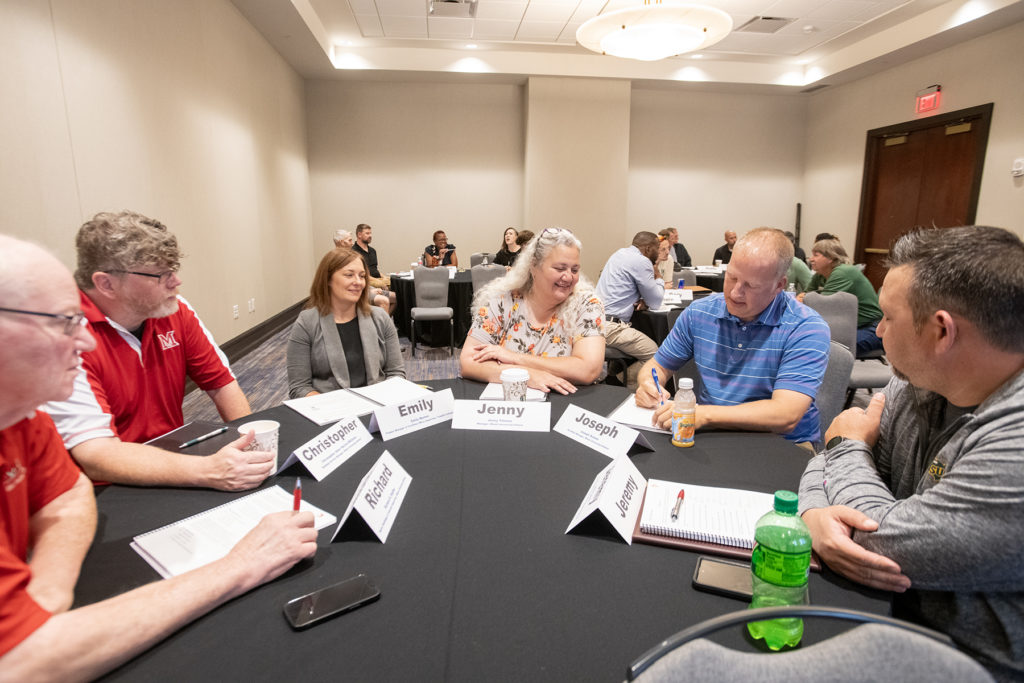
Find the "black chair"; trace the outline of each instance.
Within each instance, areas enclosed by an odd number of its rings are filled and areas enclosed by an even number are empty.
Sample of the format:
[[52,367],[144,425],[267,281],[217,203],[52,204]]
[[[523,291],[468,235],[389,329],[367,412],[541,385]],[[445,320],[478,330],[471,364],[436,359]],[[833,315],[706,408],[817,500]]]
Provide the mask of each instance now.
[[607,373],[603,383],[615,386],[624,386],[624,384],[617,379],[616,375],[622,372],[623,380],[626,379],[627,368],[634,363],[637,359],[615,348],[610,347],[606,343],[605,352],[605,361],[607,364]]

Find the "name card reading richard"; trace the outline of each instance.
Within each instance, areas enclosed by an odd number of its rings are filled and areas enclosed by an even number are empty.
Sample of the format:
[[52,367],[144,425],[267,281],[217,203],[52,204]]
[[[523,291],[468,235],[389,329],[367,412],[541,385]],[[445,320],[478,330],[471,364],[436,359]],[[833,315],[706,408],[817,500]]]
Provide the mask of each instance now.
[[632,541],[632,533],[639,515],[644,492],[647,482],[633,463],[626,456],[618,456],[598,474],[567,529],[567,533],[584,521],[594,515],[601,515],[629,545]]
[[566,409],[556,425],[554,430],[611,458],[626,454],[635,442],[651,451],[653,448],[643,435],[638,431],[575,405],[570,404]]
[[550,432],[551,403],[466,400],[456,400],[451,424],[453,429],[515,431]]
[[379,431],[384,441],[442,422],[452,419],[454,404],[453,392],[449,389],[399,403],[384,406],[375,410],[370,425],[370,432]]
[[321,481],[373,439],[359,419],[355,417],[349,417],[340,421],[301,446],[290,454],[285,462],[280,466],[281,471],[295,462],[300,462],[317,481]]
[[332,536],[332,541],[345,532],[360,533],[360,527],[369,529],[382,543],[386,541],[411,482],[411,477],[386,449],[378,460],[360,482],[353,497]]

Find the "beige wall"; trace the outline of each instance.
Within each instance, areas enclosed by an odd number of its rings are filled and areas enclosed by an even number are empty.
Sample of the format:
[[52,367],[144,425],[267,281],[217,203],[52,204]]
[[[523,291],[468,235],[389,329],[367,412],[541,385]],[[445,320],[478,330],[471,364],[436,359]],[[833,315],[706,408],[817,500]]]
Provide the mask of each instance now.
[[805,111],[805,99],[799,96],[750,95],[634,89],[630,128],[629,221],[631,233],[643,229],[655,232],[670,226],[678,228],[681,240],[696,264],[710,264],[714,250],[722,244],[724,230],[733,230],[740,234],[761,225],[793,229],[797,203],[802,200]]
[[809,99],[806,153],[805,200],[805,233],[836,232],[845,243],[854,244],[858,217],[867,130],[912,120],[915,92],[936,83],[943,86],[941,109],[937,113],[945,113],[994,101],[995,105],[982,180],[976,223],[1006,227],[1024,236],[1024,179],[1011,179],[1010,170],[1013,158],[1024,157],[1024,78],[1019,53],[1024,41],[1024,22],[855,82],[816,93]]
[[522,87],[511,85],[310,81],[307,86],[310,179],[313,210],[314,250],[318,257],[332,245],[331,237],[338,228],[353,230],[358,223],[369,223],[374,229],[373,241],[382,270],[407,270],[439,228],[445,230],[450,242],[457,246],[460,264],[467,266],[473,251],[495,251],[500,245],[503,232],[509,226],[522,226],[523,166],[523,116]]
[[[0,230],[39,241],[73,267],[73,238],[78,225],[97,211],[130,208],[163,220],[177,235],[187,256],[183,264],[184,292],[220,341],[229,339],[301,299],[308,287],[313,261],[305,130],[303,81],[226,0],[136,1],[128,4],[112,0],[5,0],[0,11],[0,36],[7,48],[0,70],[5,104],[0,110],[0,147],[5,151],[0,170]],[[240,319],[231,319],[231,304],[240,305]],[[248,298],[256,298],[256,313],[247,313]]]

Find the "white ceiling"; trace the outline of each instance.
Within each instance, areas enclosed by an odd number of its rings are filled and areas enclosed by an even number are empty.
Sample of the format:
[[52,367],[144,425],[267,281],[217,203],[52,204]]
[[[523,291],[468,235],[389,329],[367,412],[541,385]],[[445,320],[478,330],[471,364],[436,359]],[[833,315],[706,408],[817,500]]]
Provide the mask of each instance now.
[[[644,0],[478,0],[475,19],[428,15],[428,0],[232,0],[241,12],[300,74],[308,78],[475,78],[488,81],[518,79],[531,75],[621,78],[662,85],[694,83],[789,91],[842,82],[1024,20],[1024,0],[702,0],[731,14],[735,30],[721,42],[701,52],[651,63],[597,55],[575,44],[575,30],[590,17]],[[737,31],[755,17],[782,17],[794,20],[773,34]]]

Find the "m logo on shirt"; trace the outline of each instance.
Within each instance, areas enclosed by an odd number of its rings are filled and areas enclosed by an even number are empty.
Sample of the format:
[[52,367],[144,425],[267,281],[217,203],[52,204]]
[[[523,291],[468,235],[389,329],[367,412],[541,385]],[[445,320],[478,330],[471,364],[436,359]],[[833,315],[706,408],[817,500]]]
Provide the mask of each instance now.
[[26,471],[19,458],[6,470],[2,474],[2,482],[5,491],[9,493],[21,483],[25,478]]
[[180,346],[179,342],[175,338],[175,330],[171,330],[165,334],[157,334],[161,345],[161,349],[167,351],[165,350]]

